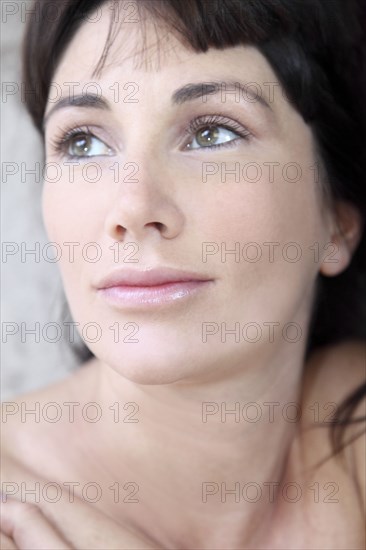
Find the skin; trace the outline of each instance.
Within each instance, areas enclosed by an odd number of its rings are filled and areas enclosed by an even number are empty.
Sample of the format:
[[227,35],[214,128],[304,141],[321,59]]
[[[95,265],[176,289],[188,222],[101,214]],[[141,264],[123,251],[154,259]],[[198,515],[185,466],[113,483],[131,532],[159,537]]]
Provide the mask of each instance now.
[[[254,47],[242,46],[198,54],[186,48],[161,26],[159,50],[151,20],[146,21],[147,49],[141,54],[141,23],[123,23],[99,78],[92,77],[108,33],[108,6],[97,23],[84,23],[68,47],[53,77],[67,96],[66,82],[79,82],[74,91],[81,94],[85,83],[98,82],[111,110],[70,106],[50,113],[54,103],[47,103],[45,135],[47,161],[61,164],[61,181],[43,183],[43,217],[50,241],[60,243],[63,253],[59,266],[73,318],[81,327],[92,321],[100,323],[103,338],[88,345],[97,358],[59,384],[22,398],[28,402],[97,402],[104,413],[100,422],[90,424],[77,412],[74,422],[22,424],[13,417],[5,427],[14,444],[5,446],[5,479],[97,481],[102,487],[133,480],[139,487],[139,504],[116,506],[112,492],[104,489],[102,500],[89,507],[99,518],[85,525],[80,489],[74,490],[78,498],[72,505],[63,499],[56,509],[42,500],[31,509],[45,537],[61,537],[65,548],[102,548],[145,543],[147,548],[361,548],[363,544],[359,495],[359,466],[353,479],[350,464],[358,461],[358,443],[348,447],[345,469],[334,458],[315,472],[309,468],[331,451],[323,430],[308,431],[313,403],[338,402],[362,381],[364,345],[352,342],[314,355],[304,371],[304,356],[315,281],[319,273],[332,277],[345,270],[360,237],[361,224],[355,208],[339,203],[336,212],[327,207],[320,184],[314,180],[315,147],[311,130],[278,90],[271,102],[265,83],[278,81],[266,59]],[[98,279],[117,267],[109,248],[114,242],[137,244],[137,263],[120,265],[140,269],[163,265],[207,275],[214,282],[190,298],[150,310],[116,309],[100,298],[94,288]],[[258,483],[276,482],[279,488],[295,480],[303,487],[335,481],[342,487],[340,502],[329,507],[323,499],[316,507],[310,490],[294,505],[277,496],[239,504],[229,495],[225,504],[217,494],[202,502],[202,483]],[[173,106],[170,99],[175,90],[189,83],[239,79],[258,83],[270,107],[244,100],[238,103],[229,94],[224,102],[219,94]],[[190,121],[203,115],[218,115],[238,122],[252,136],[247,140],[234,135],[229,147],[186,149],[196,137],[183,134]],[[80,160],[71,183],[65,155],[51,145],[57,135],[68,126],[88,126],[111,154]],[[229,336],[224,343],[218,335],[202,342],[202,323],[207,321],[232,327],[237,323],[280,323],[272,343],[265,331],[256,344]],[[257,403],[264,414],[260,422],[233,421],[230,414],[223,423],[219,413],[202,422],[202,403]],[[264,169],[258,182],[222,180],[220,172],[202,182],[202,167],[204,163],[257,163]],[[225,243],[230,250],[235,242],[262,243],[263,261],[234,261],[231,254],[224,263],[219,253],[202,262],[203,242]],[[19,548],[30,548],[30,530],[19,527],[20,502],[7,501],[3,534]],[[285,261],[280,253],[270,263],[264,242],[286,243],[297,242],[303,252],[300,262]],[[104,253],[98,263],[87,262],[78,252],[70,263],[65,242],[98,243]],[[280,169],[271,182],[265,162],[300,164],[303,176],[295,184],[285,180]],[[137,403],[139,410],[137,423],[113,422],[110,407],[115,403]],[[131,321],[138,326],[138,342],[116,344],[110,326],[117,322],[122,326]],[[135,82],[138,102],[114,101],[113,84]],[[122,166],[132,162],[138,166],[137,181],[115,181],[112,166],[117,161]],[[103,177],[95,184],[84,180],[82,166],[91,161],[99,163]],[[298,422],[289,422],[279,411],[294,401],[306,411]],[[286,341],[279,330],[290,321],[301,327],[301,336],[296,343]],[[352,363],[352,375],[341,381],[333,373],[342,373],[345,360]],[[280,403],[271,423],[264,403]],[[336,262],[327,262],[327,244],[333,242]],[[319,262],[308,248],[319,242]],[[329,522],[336,526],[329,534]]]

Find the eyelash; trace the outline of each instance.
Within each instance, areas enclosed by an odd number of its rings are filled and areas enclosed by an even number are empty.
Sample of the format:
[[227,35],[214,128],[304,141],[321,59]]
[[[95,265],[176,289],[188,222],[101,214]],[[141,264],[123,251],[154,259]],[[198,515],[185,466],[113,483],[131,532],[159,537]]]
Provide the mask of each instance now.
[[[82,127],[78,127],[70,128],[63,130],[62,128],[58,128],[60,133],[54,137],[50,139],[51,147],[58,153],[63,153],[68,159],[76,158],[72,155],[68,154],[67,150],[71,139],[77,136],[85,136],[85,135],[99,139],[91,130],[89,126],[84,126]],[[82,156],[77,158],[83,158]]]
[[[208,127],[212,126],[220,127],[235,133],[243,139],[248,141],[251,135],[249,131],[236,122],[226,117],[218,115],[205,115],[197,118],[190,122],[184,133],[184,138],[193,137],[201,130]],[[50,139],[51,144],[54,150],[58,153],[62,153],[70,159],[77,158],[81,159],[88,157],[77,156],[68,154],[67,150],[70,142],[75,136],[89,136],[100,140],[90,128],[89,126],[80,126],[63,130],[59,128],[60,134]],[[234,145],[238,139],[233,140],[219,144],[189,150],[192,151],[200,151],[203,149],[212,150],[216,150],[223,147],[227,148]]]
[[[185,132],[186,137],[191,137],[204,128],[209,127],[220,127],[235,133],[243,139],[248,141],[251,135],[250,132],[235,121],[226,117],[219,115],[205,115],[192,120]],[[203,149],[212,150],[216,150],[223,147],[225,148],[234,146],[238,139],[234,139],[230,141],[215,145],[211,145],[208,147],[201,147],[190,151],[200,151]]]

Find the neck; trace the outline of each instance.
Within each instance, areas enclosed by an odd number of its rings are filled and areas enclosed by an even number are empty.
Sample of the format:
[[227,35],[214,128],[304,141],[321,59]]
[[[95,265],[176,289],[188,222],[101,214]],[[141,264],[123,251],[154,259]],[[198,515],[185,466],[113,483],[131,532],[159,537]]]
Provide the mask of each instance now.
[[285,473],[287,459],[298,423],[293,421],[297,411],[291,403],[299,403],[304,350],[301,345],[290,344],[286,347],[276,347],[272,344],[250,356],[244,365],[225,372],[225,378],[179,382],[166,385],[140,385],[122,377],[108,366],[97,360],[93,361],[94,383],[90,400],[98,403],[110,417],[90,426],[90,436],[87,440],[100,475],[108,484],[119,483],[122,488],[128,482],[136,483],[120,493],[122,500],[135,489],[138,503],[123,506],[123,517],[164,547],[208,548],[241,547],[243,541],[254,545],[264,539],[270,524],[274,522],[279,504],[278,495]]

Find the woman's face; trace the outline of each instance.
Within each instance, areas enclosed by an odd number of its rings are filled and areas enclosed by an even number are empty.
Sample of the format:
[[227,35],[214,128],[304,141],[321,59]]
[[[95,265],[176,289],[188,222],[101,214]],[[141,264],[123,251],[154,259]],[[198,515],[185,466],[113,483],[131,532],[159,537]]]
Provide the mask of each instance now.
[[[46,112],[46,152],[49,165],[43,191],[43,215],[49,239],[62,247],[60,267],[67,298],[75,323],[93,353],[120,374],[140,383],[165,383],[219,376],[245,364],[250,368],[252,358],[269,358],[279,348],[303,347],[314,285],[322,257],[333,250],[323,248],[329,240],[328,221],[321,216],[322,198],[315,162],[312,132],[285,97],[269,64],[256,48],[241,46],[197,54],[187,49],[165,29],[159,29],[159,47],[153,23],[147,22],[145,52],[142,56],[141,23],[122,23],[101,75],[92,76],[108,35],[110,10],[105,3],[100,20],[84,23],[67,49],[55,73]],[[144,271],[162,266],[195,273],[211,280],[186,293],[187,286],[156,303],[114,303],[96,288],[101,278],[119,269]],[[104,103],[61,105],[56,100],[95,92]],[[202,91],[212,91],[199,83],[228,82],[202,98]],[[54,142],[76,127],[76,134],[57,149]],[[184,93],[191,84],[199,85],[193,94]],[[246,92],[239,89],[238,83],[251,83]],[[256,90],[262,101],[252,95]]]

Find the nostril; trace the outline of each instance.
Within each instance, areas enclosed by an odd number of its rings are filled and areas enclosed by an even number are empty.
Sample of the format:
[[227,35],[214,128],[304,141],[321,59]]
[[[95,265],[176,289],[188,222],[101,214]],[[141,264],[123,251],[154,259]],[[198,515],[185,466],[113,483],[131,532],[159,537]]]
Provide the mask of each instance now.
[[163,233],[164,232],[166,231],[166,227],[163,223],[159,222],[153,222],[153,224],[159,231]]
[[123,236],[125,232],[125,228],[123,226],[119,225],[118,225],[116,229],[116,232],[118,237],[122,237]]

